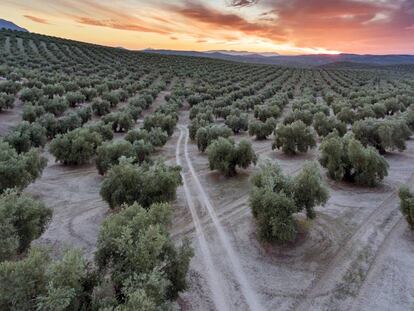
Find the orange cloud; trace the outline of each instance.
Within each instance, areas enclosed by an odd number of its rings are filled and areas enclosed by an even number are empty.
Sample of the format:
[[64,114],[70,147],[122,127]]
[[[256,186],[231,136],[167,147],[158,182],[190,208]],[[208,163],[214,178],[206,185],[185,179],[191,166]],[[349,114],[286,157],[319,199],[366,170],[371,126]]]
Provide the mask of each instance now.
[[349,52],[375,53],[384,52],[389,53],[414,51],[414,41],[402,32],[406,27],[413,24],[414,18],[414,2],[410,0],[384,0],[380,1],[362,0],[338,0],[334,1],[322,0],[292,0],[271,5],[269,10],[265,16],[277,16],[278,23],[289,30],[289,40],[299,47],[309,47],[316,46],[324,48]]
[[96,26],[107,27],[122,30],[142,32],[149,32],[161,34],[169,34],[169,32],[161,29],[151,28],[144,26],[132,23],[126,23],[113,19],[101,20],[93,18],[85,17],[78,17],[75,19],[77,23]]
[[38,23],[45,24],[49,24],[49,22],[45,19],[30,15],[24,15],[24,17]]
[[223,13],[217,10],[205,6],[201,4],[189,3],[184,6],[176,6],[170,5],[170,10],[180,15],[193,23],[199,23],[215,28],[241,32],[247,35],[253,36],[264,37],[278,42],[286,41],[285,31],[275,23],[271,23],[251,22],[238,15],[230,13]]

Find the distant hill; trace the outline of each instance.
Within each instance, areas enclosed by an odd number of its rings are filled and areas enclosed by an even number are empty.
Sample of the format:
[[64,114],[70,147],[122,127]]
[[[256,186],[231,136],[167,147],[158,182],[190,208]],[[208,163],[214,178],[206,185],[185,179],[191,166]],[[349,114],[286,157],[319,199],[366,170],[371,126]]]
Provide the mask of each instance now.
[[353,62],[344,61],[340,61],[338,62],[334,62],[318,66],[318,68],[325,69],[379,69],[385,67],[379,65],[363,63]]
[[334,54],[298,55],[289,56],[281,55],[266,55],[246,52],[228,51],[209,51],[205,52],[189,51],[165,50],[161,50],[147,49],[142,52],[169,55],[180,55],[187,56],[204,57],[243,62],[266,64],[281,65],[308,67],[322,66],[335,63],[346,65],[346,67],[361,67],[358,64],[365,64],[362,67],[379,66],[409,64],[414,64],[414,55],[369,55],[347,54]]
[[244,51],[226,50],[214,50],[210,51],[203,52],[206,53],[212,54],[217,53],[224,54],[234,56],[259,56],[266,57],[275,56],[279,56],[279,54],[278,53],[270,52],[254,52]]
[[28,32],[28,30],[18,26],[15,24],[9,21],[2,19],[0,19],[0,29],[6,29],[13,30],[17,31]]

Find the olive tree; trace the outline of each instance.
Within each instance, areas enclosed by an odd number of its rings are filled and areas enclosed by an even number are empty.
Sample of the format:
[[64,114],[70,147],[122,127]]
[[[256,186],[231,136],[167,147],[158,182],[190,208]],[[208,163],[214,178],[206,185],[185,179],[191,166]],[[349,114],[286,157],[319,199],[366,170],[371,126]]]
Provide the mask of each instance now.
[[313,126],[315,130],[320,137],[324,137],[326,136],[333,131],[336,130],[340,136],[342,136],[346,134],[347,128],[345,123],[339,121],[334,117],[327,117],[323,112],[319,112],[314,115],[314,117]]
[[298,209],[302,210],[302,209],[306,210],[307,217],[311,219],[315,218],[316,215],[314,209],[315,206],[324,205],[327,201],[329,194],[327,189],[323,183],[318,166],[314,163],[307,163],[302,170],[301,173],[294,178],[294,185],[293,190],[295,202]]
[[111,124],[112,128],[114,132],[126,132],[132,128],[134,123],[132,116],[128,113],[124,111],[119,111],[117,112],[113,112],[109,114],[106,115],[102,118],[103,122]]
[[29,252],[27,257],[21,260],[15,261],[5,261],[0,264],[0,310],[60,310],[64,311],[69,310],[86,310],[90,305],[92,290],[95,285],[95,283],[88,270],[88,266],[86,261],[79,250],[67,250],[61,259],[53,260],[48,250],[44,248],[34,247]]
[[46,144],[47,138],[46,133],[46,129],[42,127],[39,123],[30,123],[26,121],[22,121],[18,126],[13,127],[11,131],[5,136],[4,140],[14,147],[18,153],[27,152],[33,147],[42,147]]
[[276,124],[276,120],[273,118],[269,118],[264,122],[257,120],[251,121],[249,125],[249,135],[253,136],[255,135],[257,140],[263,140],[267,138],[275,130]]
[[92,102],[91,106],[94,113],[98,116],[102,116],[107,114],[110,113],[111,109],[111,105],[109,101],[98,99],[94,99]]
[[43,105],[43,106],[46,111],[47,112],[52,113],[56,116],[58,116],[62,115],[69,106],[69,104],[65,98],[61,97],[55,97],[55,98],[47,100]]
[[263,122],[267,122],[265,121],[270,118],[275,118],[275,119],[279,117],[281,112],[279,107],[276,105],[256,105],[254,108],[254,117],[258,119]]
[[233,140],[220,137],[216,140],[211,143],[207,149],[207,153],[209,162],[209,166],[211,170],[218,170],[227,176],[233,176],[237,173],[236,171],[236,167],[246,168],[252,164],[256,164],[257,160],[257,157],[254,151],[250,142],[246,140],[241,140],[237,146]]
[[213,126],[202,127],[197,130],[196,137],[196,141],[198,148],[199,151],[204,152],[211,143],[213,141],[221,137],[227,138],[231,136],[232,134],[232,130],[226,126],[211,125]]
[[250,195],[250,205],[252,209],[252,213],[257,222],[259,236],[266,241],[270,242],[275,241],[291,241],[295,240],[297,233],[297,223],[294,217],[295,213],[305,210],[308,218],[315,218],[314,206],[324,205],[328,198],[329,194],[321,178],[318,167],[315,163],[307,163],[300,174],[293,178],[284,175],[280,167],[267,161],[260,167],[260,171],[253,175],[252,179],[253,189]]
[[86,99],[86,98],[81,92],[77,91],[73,92],[67,92],[65,96],[66,100],[71,107],[74,107],[79,104],[84,102]]
[[146,143],[149,143],[155,147],[160,147],[164,146],[168,139],[168,134],[160,128],[159,127],[155,127],[148,131],[145,129],[135,129],[131,130],[126,134],[125,139],[130,142],[133,143],[138,140],[142,140]]
[[114,165],[119,164],[119,159],[123,156],[129,158],[134,156],[133,148],[131,143],[125,140],[119,140],[115,141],[105,142],[97,148],[96,166],[100,175],[105,174],[110,167]]
[[370,118],[370,119],[361,120],[354,123],[352,130],[356,138],[362,142],[365,146],[370,145],[378,149],[381,154],[383,154],[388,150],[399,149],[397,150],[402,151],[406,148],[405,141],[411,136],[411,132],[404,119],[391,119],[379,120]]
[[0,261],[12,259],[17,255],[26,251],[30,245],[31,241],[38,238],[44,231],[52,215],[52,210],[48,208],[40,201],[35,200],[28,195],[20,193],[14,189],[9,189],[0,195],[0,226],[2,230],[0,230],[1,237],[0,239],[2,247],[0,249]]
[[243,113],[239,115],[230,115],[226,118],[225,123],[235,134],[239,133],[241,131],[247,131],[248,129],[249,124],[248,119],[248,115],[244,113]]
[[168,115],[161,113],[155,113],[148,116],[144,119],[144,123],[143,127],[148,131],[149,131],[153,128],[160,128],[164,131],[170,136],[172,135],[177,121],[177,119],[170,115]]
[[163,163],[157,161],[154,165],[146,164],[140,165],[133,164],[129,159],[120,159],[120,163],[111,167],[106,176],[102,184],[100,193],[103,198],[109,205],[112,209],[119,207],[123,204],[133,204],[135,201],[145,207],[149,207],[153,203],[170,201],[174,199],[176,194],[176,189],[181,183],[180,167],[169,167]]
[[79,128],[64,134],[60,134],[55,137],[50,144],[49,151],[55,156],[56,160],[66,165],[75,165],[88,163],[95,155],[98,147],[102,142],[102,137],[96,132],[94,132],[87,128]]
[[46,112],[45,108],[43,106],[35,105],[29,103],[24,105],[23,110],[22,119],[31,123],[35,121],[40,117],[44,115]]
[[[130,206],[124,206],[122,211],[107,218],[102,225],[98,239],[95,257],[98,268],[109,275],[115,292],[104,293],[98,304],[103,301],[111,301],[111,309],[121,304],[125,304],[123,310],[142,310],[169,309],[173,300],[177,298],[179,292],[186,288],[186,276],[192,254],[192,250],[187,241],[178,248],[169,235],[168,228],[171,217],[171,207],[165,203],[153,204],[146,209],[141,207],[137,202]],[[117,299],[116,295],[125,297],[125,299]]]
[[0,113],[2,110],[9,109],[10,109],[14,107],[15,96],[13,95],[2,92],[0,92]]
[[408,187],[404,186],[399,189],[400,207],[400,209],[403,215],[411,229],[412,230],[414,230],[414,196]]
[[297,230],[297,224],[293,216],[297,211],[294,199],[290,196],[293,192],[293,183],[291,179],[283,174],[279,166],[266,162],[261,168],[259,172],[252,176],[253,189],[250,195],[250,204],[253,215],[257,222],[258,231],[260,238],[268,242],[277,241],[292,241],[296,238]]
[[275,139],[272,146],[272,149],[281,148],[284,153],[289,154],[295,154],[299,152],[307,152],[311,148],[315,147],[316,145],[315,135],[311,127],[306,126],[302,121],[297,121],[286,125],[283,124],[278,126],[275,131]]
[[15,188],[23,189],[40,176],[47,163],[47,160],[39,154],[38,150],[32,148],[27,152],[18,154],[16,150],[8,143],[0,139],[0,193],[9,188]]
[[344,180],[367,186],[376,186],[388,173],[388,164],[383,156],[382,156],[372,147],[365,147],[349,133],[342,138],[335,133],[331,133],[323,140],[320,149],[321,153],[320,162],[328,171],[328,176],[335,180]]

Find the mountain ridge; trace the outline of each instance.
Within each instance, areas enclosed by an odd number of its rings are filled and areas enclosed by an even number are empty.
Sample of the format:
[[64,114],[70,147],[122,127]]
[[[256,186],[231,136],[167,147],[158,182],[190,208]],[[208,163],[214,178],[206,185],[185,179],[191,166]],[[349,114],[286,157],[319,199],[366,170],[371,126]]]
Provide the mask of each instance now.
[[347,53],[337,54],[319,54],[297,55],[284,55],[264,56],[259,53],[239,54],[239,55],[220,52],[221,51],[208,51],[204,52],[196,51],[169,50],[165,49],[146,49],[141,52],[150,53],[154,53],[168,55],[176,55],[213,58],[234,61],[266,64],[281,65],[306,66],[310,67],[327,65],[333,63],[352,63],[374,65],[380,66],[387,65],[414,64],[414,55],[404,54],[388,54],[384,55],[364,54],[351,54]]
[[19,31],[26,32],[30,32],[26,29],[21,27],[10,21],[3,19],[0,18],[0,29],[5,29]]

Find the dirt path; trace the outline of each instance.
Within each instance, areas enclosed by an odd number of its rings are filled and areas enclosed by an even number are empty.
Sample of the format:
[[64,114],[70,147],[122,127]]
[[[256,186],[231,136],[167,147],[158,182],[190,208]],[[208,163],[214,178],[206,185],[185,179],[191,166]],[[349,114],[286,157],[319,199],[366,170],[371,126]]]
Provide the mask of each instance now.
[[220,242],[224,247],[227,257],[231,264],[231,269],[240,286],[241,291],[250,309],[256,311],[264,310],[255,291],[251,288],[250,283],[247,279],[239,259],[233,247],[229,237],[220,222],[213,206],[201,183],[193,166],[189,154],[188,149],[189,133],[188,129],[179,125],[180,131],[185,131],[185,140],[184,151],[185,159],[198,192],[201,203],[207,211],[218,234]]
[[[214,265],[205,235],[194,205],[193,199],[187,184],[186,176],[182,173],[181,173],[184,191],[187,203],[189,209],[195,226],[196,234],[202,255],[202,260],[205,265],[208,285],[213,297],[212,298],[214,305],[217,310],[229,310],[228,303],[226,297],[226,293],[222,285],[219,274]],[[180,129],[180,134],[176,148],[176,164],[182,166],[182,163],[180,153],[180,149],[185,132]]]
[[12,127],[18,125],[22,120],[23,109],[23,105],[21,101],[17,98],[14,103],[14,107],[11,109],[4,110],[0,112],[0,136],[4,136],[9,132]]

